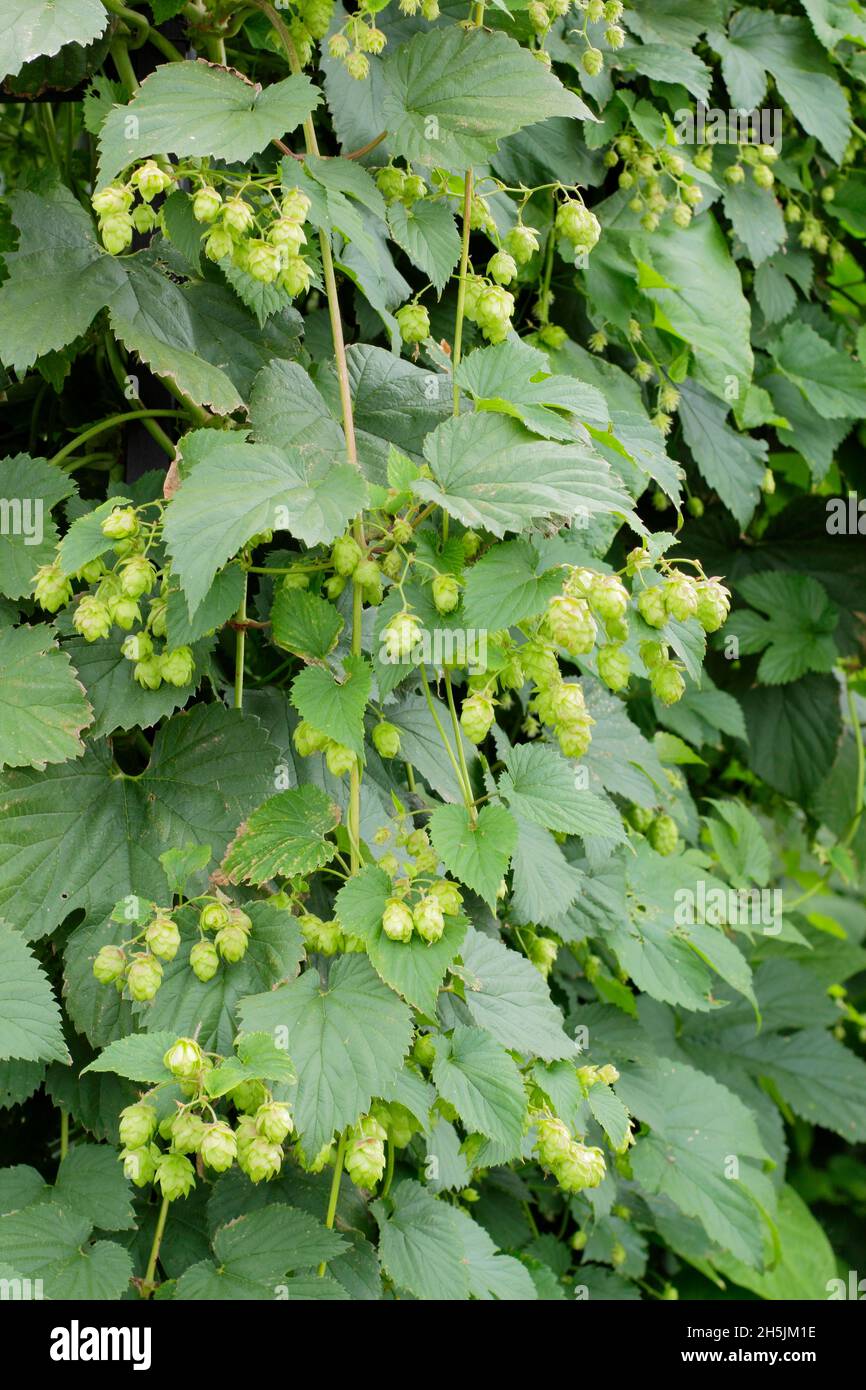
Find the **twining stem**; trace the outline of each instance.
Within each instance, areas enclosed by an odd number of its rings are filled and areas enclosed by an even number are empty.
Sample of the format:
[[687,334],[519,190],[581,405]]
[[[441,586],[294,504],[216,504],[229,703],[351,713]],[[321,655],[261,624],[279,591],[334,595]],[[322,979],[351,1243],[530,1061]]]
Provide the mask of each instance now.
[[545,259],[542,278],[542,283],[538,298],[538,310],[537,314],[540,324],[545,325],[549,322],[550,300],[550,288],[552,277],[556,236],[553,228],[551,226],[545,250]]
[[466,170],[462,223],[461,256],[459,266],[458,292],[452,360],[453,402],[453,416],[459,415],[460,405],[460,390],[456,379],[457,369],[461,360],[463,326],[465,306],[467,270],[468,266],[471,210],[473,191],[473,169]]
[[[325,1224],[328,1229],[333,1229],[335,1220],[346,1147],[346,1136],[344,1131],[339,1138],[327,1209]],[[322,1261],[318,1268],[318,1277],[324,1277],[327,1261]]]
[[116,426],[133,420],[160,417],[183,418],[185,412],[172,409],[156,409],[140,408],[133,411],[118,413],[79,433],[53,456],[50,463],[58,464],[72,453],[81,444]]
[[[125,369],[115,341],[110,332],[105,335],[105,350],[109,366],[121,391],[127,392],[130,378]],[[152,419],[143,416],[142,423],[144,427],[170,458],[174,458],[176,446],[163,429]],[[127,396],[137,409],[146,409],[137,395],[133,397]]]
[[148,1299],[153,1289],[157,1263],[166,1224],[170,1202],[168,1197],[163,1197],[144,1280],[140,1290],[142,1299]]
[[236,617],[236,641],[234,687],[234,708],[241,711],[243,704],[244,672],[245,655],[248,576],[244,571],[242,595]]
[[155,28],[151,27],[146,17],[122,4],[120,0],[102,0],[104,7],[111,13],[122,19],[130,29],[137,31],[140,37],[137,47],[148,41],[155,47],[170,61],[184,61],[183,56],[172,43]]
[[383,1198],[387,1196],[391,1186],[394,1174],[396,1147],[393,1141],[389,1140],[387,1147],[387,1163],[384,1183],[380,1195]]
[[461,780],[465,802],[468,810],[471,824],[475,825],[477,821],[477,812],[472,795],[471,782],[465,756],[461,731],[454,698],[450,674],[446,667],[444,671],[444,677],[448,704],[451,716],[462,775]]
[[127,44],[122,39],[115,39],[110,45],[110,51],[119,77],[130,97],[134,96],[140,85],[133,68],[129,55]]
[[61,1163],[66,1157],[68,1152],[69,1142],[69,1114],[65,1109],[61,1109],[60,1157]]
[[449,759],[468,810],[473,811],[471,788],[464,780],[462,771],[438,714],[434,703],[423,664],[419,669],[426,698],[431,715]]

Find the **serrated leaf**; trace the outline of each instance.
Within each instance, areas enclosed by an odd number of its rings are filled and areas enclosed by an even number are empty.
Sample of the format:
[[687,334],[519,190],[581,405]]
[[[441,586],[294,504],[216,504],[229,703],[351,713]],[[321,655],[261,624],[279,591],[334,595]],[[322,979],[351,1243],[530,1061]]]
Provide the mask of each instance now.
[[160,66],[145,79],[130,104],[113,109],[100,131],[99,185],[106,185],[128,166],[150,155],[207,156],[230,162],[244,162],[265,148],[272,139],[289,134],[313,112],[321,96],[305,75],[292,75],[265,88],[242,77],[201,60]]
[[4,923],[0,923],[0,1058],[26,1061],[53,1060],[68,1063],[69,1055],[63,1036],[60,1011],[48,980],[21,935]]
[[480,1029],[457,1025],[449,1039],[443,1036],[437,1040],[432,1076],[440,1095],[456,1109],[468,1131],[477,1132],[504,1144],[518,1144],[522,1135],[527,1102],[522,1077],[509,1053],[487,1033]]
[[825,419],[866,416],[866,368],[846,353],[836,348],[807,324],[800,322],[784,326],[777,342],[772,345],[772,351],[778,368],[800,391],[808,403]]
[[509,339],[500,344],[474,350],[459,366],[455,375],[457,383],[473,397],[477,410],[501,412],[518,418],[531,431],[546,438],[570,442],[581,437],[573,418],[606,426],[610,417],[604,397],[598,389],[569,376],[550,375],[547,356],[541,351],[519,340]]
[[309,546],[334,539],[363,505],[366,486],[357,470],[318,450],[288,446],[278,450],[267,445],[245,443],[229,435],[201,429],[183,439],[182,456],[189,473],[165,510],[164,535],[175,573],[185,593],[190,613],[194,615],[207,593],[218,569],[235,555],[252,536],[265,529],[286,529]]
[[736,586],[747,601],[767,616],[762,618],[752,611],[736,610],[729,629],[738,639],[742,655],[764,651],[758,667],[759,678],[767,685],[784,684],[798,679],[809,671],[826,672],[831,671],[839,655],[833,637],[839,621],[839,609],[829,599],[823,586],[811,576],[772,571],[744,577]]
[[170,649],[193,644],[209,633],[221,627],[238,612],[244,588],[244,574],[239,564],[230,563],[215,575],[212,586],[196,610],[194,618],[190,617],[183,591],[178,588],[170,588],[167,598],[166,623],[166,640]]
[[368,1108],[372,1098],[388,1090],[411,1042],[412,1024],[409,1008],[382,983],[366,958],[349,954],[333,964],[326,988],[315,970],[308,970],[297,979],[265,994],[249,997],[240,1002],[240,1016],[244,1031],[286,1030],[288,1050],[300,1078],[294,1105],[297,1126],[308,1152],[316,1153],[337,1131],[352,1123]]
[[507,627],[541,613],[562,585],[561,572],[556,569],[544,569],[537,550],[525,540],[516,540],[493,546],[467,571],[463,599],[464,620],[471,626],[492,631]]
[[91,510],[75,518],[60,543],[57,557],[63,574],[67,577],[72,577],[85,565],[111,550],[113,542],[101,532],[102,523],[115,507],[131,504],[132,499],[122,494],[112,496]]
[[456,26],[417,34],[385,60],[382,112],[390,149],[415,164],[461,169],[487,161],[501,139],[525,126],[551,116],[592,117],[587,107],[514,40],[501,33],[489,33],[477,28],[468,32]]
[[518,839],[513,856],[512,871],[512,907],[518,921],[559,929],[565,916],[584,887],[584,874],[568,862],[553,836],[544,828],[517,815]]
[[344,662],[345,678],[341,681],[321,667],[308,667],[295,678],[291,690],[291,701],[301,716],[322,733],[348,748],[363,762],[364,758],[364,739],[363,718],[372,683],[372,672],[369,664],[362,656],[347,656]]
[[503,876],[506,871],[517,840],[517,828],[515,820],[504,807],[491,805],[483,806],[473,824],[465,806],[437,806],[429,820],[428,829],[433,845],[446,867],[455,877],[493,905]]
[[514,813],[548,829],[583,836],[602,836],[615,844],[625,840],[625,834],[621,818],[611,803],[589,790],[579,789],[572,769],[566,760],[552,748],[539,744],[519,744],[506,751],[504,758],[506,770],[499,778],[499,791]]
[[389,940],[382,927],[382,919],[387,900],[392,894],[391,881],[383,870],[369,864],[349,879],[337,896],[334,906],[335,915],[346,933],[361,937],[365,942],[369,958],[380,977],[414,1006],[428,1015],[435,1014],[437,995],[449,967],[459,952],[466,930],[466,921],[461,918],[447,918],[444,932],[438,942],[427,944],[416,933],[408,943]]
[[475,930],[471,930],[460,953],[469,975],[465,993],[467,1007],[475,1024],[484,1029],[507,1048],[549,1060],[572,1058],[578,1053],[575,1043],[564,1034],[562,1016],[552,1001],[545,981],[525,957]]
[[340,818],[339,809],[321,788],[309,785],[280,792],[262,804],[239,829],[238,835],[230,847],[223,866],[230,879],[261,885],[278,874],[287,878],[310,873],[330,862],[336,852],[336,846],[324,838],[336,828]]
[[734,431],[726,424],[727,408],[695,383],[689,382],[683,385],[678,414],[686,442],[706,482],[717,491],[722,501],[742,526],[748,525],[760,498],[760,490],[766,469],[767,447],[765,443]]
[[396,1285],[419,1299],[437,1301],[468,1299],[470,1295],[470,1281],[455,1211],[444,1202],[440,1202],[415,1181],[403,1181],[395,1185],[388,1205],[381,1201],[374,1203],[372,1208],[380,1230],[379,1257],[385,1271]]
[[22,1211],[13,1212],[0,1218],[0,1260],[7,1261],[25,1277],[42,1279],[45,1298],[83,1301],[120,1299],[125,1292],[133,1272],[131,1256],[120,1245],[112,1241],[91,1241],[91,1222],[85,1217],[76,1217],[64,1207],[50,1203],[39,1203]]
[[617,1151],[624,1142],[629,1131],[629,1116],[626,1108],[615,1093],[605,1083],[598,1083],[590,1087],[587,1099],[592,1115],[602,1128],[613,1149]]
[[403,249],[415,265],[427,275],[437,290],[441,293],[455,268],[460,256],[460,237],[453,214],[446,204],[423,199],[410,208],[395,202],[388,210],[388,222],[393,240]]
[[47,763],[59,763],[79,756],[85,749],[80,733],[91,722],[93,713],[67,653],[59,648],[49,627],[42,625],[38,627],[0,628],[0,765],[10,767],[28,766],[43,769]]
[[271,611],[271,635],[277,645],[308,660],[324,660],[333,649],[344,626],[344,620],[332,603],[306,590],[290,589],[278,589]]
[[104,32],[108,18],[100,0],[2,0],[0,9],[0,78],[16,75],[25,64],[39,57],[56,55],[66,44],[88,45]]
[[163,1059],[165,1053],[177,1039],[178,1033],[164,1031],[129,1035],[110,1044],[91,1062],[84,1068],[84,1073],[97,1072],[111,1072],[130,1080],[151,1084],[173,1080],[173,1074],[165,1065]]
[[[13,600],[33,592],[32,580],[38,568],[53,561],[59,532],[49,512],[59,503],[75,493],[75,482],[58,467],[40,458],[31,458],[27,453],[0,460],[0,497],[6,499],[11,519],[0,530],[0,593]],[[20,508],[20,526],[16,524],[16,502]]]
[[293,1085],[297,1079],[293,1065],[285,1050],[279,1047],[270,1035],[263,1033],[241,1034],[236,1042],[236,1055],[229,1056],[209,1073],[206,1080],[206,1092],[212,1099],[224,1095],[235,1086],[250,1080],[272,1081],[287,1085]]
[[86,1217],[97,1229],[115,1231],[135,1229],[135,1217],[131,1203],[131,1187],[124,1175],[114,1146],[78,1143],[71,1148],[59,1167],[53,1188],[46,1188],[48,1198],[67,1208],[77,1216]]
[[413,486],[414,494],[443,508],[466,526],[484,528],[501,538],[508,531],[521,531],[557,515],[567,520],[579,516],[614,513],[631,518],[631,501],[611,474],[606,462],[584,444],[565,445],[538,439],[517,421],[499,414],[483,413],[462,416],[441,424],[425,441],[424,452],[433,474],[433,480],[420,479]]
[[90,643],[78,635],[64,642],[63,651],[70,658],[83,686],[92,709],[92,720],[88,729],[88,738],[93,740],[105,737],[119,729],[150,728],[186,704],[201,685],[212,641],[195,642],[192,649],[195,662],[192,676],[185,686],[177,687],[164,682],[157,691],[147,690],[134,680],[134,663],[125,658],[121,649],[122,635],[119,629],[114,629],[109,640]]

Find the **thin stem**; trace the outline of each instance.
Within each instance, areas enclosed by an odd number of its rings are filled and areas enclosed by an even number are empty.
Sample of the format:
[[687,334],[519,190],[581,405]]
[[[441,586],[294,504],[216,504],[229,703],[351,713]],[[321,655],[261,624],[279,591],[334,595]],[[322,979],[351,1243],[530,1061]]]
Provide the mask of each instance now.
[[[346,1136],[344,1131],[339,1137],[325,1223],[327,1229],[333,1229],[335,1220],[346,1147]],[[318,1268],[318,1277],[324,1277],[327,1261],[322,1261]]]
[[140,85],[134,71],[129,55],[127,44],[122,39],[116,39],[111,43],[110,48],[111,55],[120,80],[131,98],[138,90]]
[[50,463],[57,464],[67,457],[81,444],[118,425],[132,420],[159,417],[182,417],[184,412],[170,409],[142,409],[116,414],[78,434],[53,456]]
[[866,790],[866,755],[860,722],[857,712],[853,688],[849,685],[847,689],[847,704],[857,751],[857,773],[854,817],[843,842],[845,848],[852,843],[858,831],[864,808],[864,790]]
[[462,774],[461,781],[465,803],[469,812],[471,825],[475,825],[477,821],[477,812],[472,794],[471,782],[465,756],[460,726],[455,704],[452,685],[449,670],[444,671],[447,700],[451,716]]
[[155,47],[170,61],[184,61],[183,56],[173,44],[156,29],[152,27],[144,16],[122,4],[119,0],[101,0],[104,6],[109,12],[118,16],[132,29],[136,30],[140,36],[140,40],[136,47],[142,46],[145,42],[149,42]]
[[[350,860],[352,873],[357,872],[361,865],[360,838],[360,789],[361,777],[360,766],[356,758],[350,770],[349,803],[348,810],[347,831],[350,843]],[[352,654],[358,657],[361,653],[363,591],[360,584],[355,584],[353,591]]]
[[459,415],[460,405],[460,392],[456,377],[457,369],[461,360],[463,325],[465,308],[466,284],[469,250],[471,208],[473,185],[473,172],[471,168],[466,171],[463,211],[461,253],[459,269],[458,292],[452,360],[453,400],[453,416]]
[[[130,379],[121,360],[117,345],[111,333],[106,333],[104,341],[107,359],[111,370],[120,389],[126,394]],[[170,458],[175,458],[176,446],[167,433],[152,419],[142,418],[143,426]],[[145,409],[138,395],[126,398],[133,402],[136,408]]]
[[236,634],[235,668],[234,683],[234,709],[242,710],[243,703],[244,673],[245,653],[248,576],[244,571],[242,595],[236,617],[237,625]]
[[394,1174],[396,1147],[390,1139],[387,1146],[387,1161],[385,1179],[380,1195],[383,1198],[387,1196],[391,1186]]
[[420,666],[420,672],[425,694],[430,712],[455,773],[458,785],[465,798],[466,794],[463,783],[461,770],[435,707],[424,667]]
[[553,267],[555,243],[555,232],[551,226],[545,250],[545,260],[542,279],[542,284],[538,298],[538,316],[540,324],[545,325],[549,322],[550,298],[550,288]]
[[60,1157],[61,1162],[66,1158],[69,1146],[69,1114],[65,1109],[61,1109]]
[[141,1289],[141,1295],[142,1299],[148,1299],[153,1289],[157,1263],[166,1224],[170,1202],[168,1197],[163,1197],[145,1276]]

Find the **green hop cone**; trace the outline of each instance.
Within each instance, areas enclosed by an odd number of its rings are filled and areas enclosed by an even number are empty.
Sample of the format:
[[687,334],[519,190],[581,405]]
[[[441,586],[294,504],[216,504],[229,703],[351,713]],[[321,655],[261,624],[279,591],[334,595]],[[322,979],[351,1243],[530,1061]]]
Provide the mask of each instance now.
[[348,577],[352,575],[363,554],[361,548],[353,537],[349,535],[344,535],[336,540],[332,548],[331,559],[334,568],[338,574]]
[[249,942],[248,933],[241,927],[229,921],[229,924],[217,931],[215,938],[215,945],[221,957],[230,964],[238,963],[245,955]]
[[312,1158],[308,1158],[300,1142],[294,1146],[294,1152],[302,1169],[306,1172],[314,1174],[321,1172],[334,1161],[335,1153],[335,1147],[333,1141],[328,1141]]
[[134,225],[131,217],[125,213],[111,214],[99,225],[104,248],[110,255],[119,255],[132,244],[134,233]]
[[716,577],[697,583],[697,603],[695,615],[705,632],[710,633],[717,631],[726,621],[730,608],[730,593]]
[[597,636],[597,627],[586,601],[561,594],[550,600],[545,617],[545,626],[553,640],[572,655],[586,654],[592,650]]
[[436,574],[432,584],[432,596],[438,612],[445,614],[452,612],[458,606],[460,595],[460,585],[458,580],[452,573]]
[[624,620],[628,610],[629,596],[628,591],[617,576],[611,575],[594,574],[590,583],[589,600],[594,612],[602,619],[606,626]]
[[557,725],[555,729],[556,736],[563,754],[567,757],[576,759],[582,757],[588,749],[592,741],[591,726],[596,722],[587,714],[579,721],[574,721],[568,724]]
[[159,638],[165,638],[167,627],[167,601],[161,597],[150,601],[148,621],[148,627],[153,636]]
[[615,645],[606,645],[598,649],[597,659],[599,675],[604,683],[613,691],[621,691],[628,686],[630,674],[630,664],[628,656],[623,647]]
[[281,212],[282,216],[300,224],[305,221],[311,208],[311,199],[299,188],[293,188],[284,193],[281,202]]
[[650,844],[658,854],[666,857],[675,852],[679,843],[679,834],[677,825],[671,816],[663,813],[655,817],[646,834]]
[[153,655],[153,646],[151,637],[146,631],[142,630],[137,633],[126,637],[121,645],[121,651],[124,658],[135,663],[146,660]]
[[108,597],[107,608],[111,622],[115,624],[125,631],[131,630],[133,626],[141,621],[141,616],[139,606],[135,599],[121,594]]
[[195,1185],[195,1170],[189,1159],[180,1153],[170,1152],[161,1156],[156,1169],[156,1181],[164,1198],[171,1201],[185,1197]]
[[152,953],[161,959],[167,961],[173,960],[179,948],[181,939],[179,929],[171,917],[166,914],[157,914],[147,928],[145,932],[145,942]]
[[628,812],[628,819],[630,823],[638,832],[645,833],[649,828],[655,818],[655,814],[651,809],[643,807],[637,805],[633,805]]
[[253,1183],[270,1180],[278,1176],[282,1166],[284,1154],[281,1146],[262,1137],[258,1136],[242,1148],[239,1147],[238,1158],[239,1165]]
[[125,185],[114,183],[96,193],[91,197],[91,204],[99,219],[103,220],[111,215],[126,212],[129,208],[133,199],[133,194]]
[[327,737],[306,720],[302,720],[297,725],[293,735],[293,742],[297,752],[303,757],[310,756],[314,753],[322,751],[327,745]]
[[427,1070],[433,1065],[436,1056],[434,1036],[430,1034],[418,1034],[415,1039],[412,1052],[413,1057],[421,1067]]
[[569,200],[560,205],[555,220],[556,231],[574,245],[576,250],[590,252],[598,242],[601,231],[600,225],[595,215],[580,202],[576,200]]
[[268,241],[277,248],[284,248],[287,254],[294,257],[299,256],[303,247],[308,242],[303,227],[287,218],[279,218],[270,227],[268,231]]
[[460,717],[460,725],[467,738],[474,744],[481,744],[489,732],[494,720],[494,708],[492,700],[479,692],[468,696],[463,702]]
[[444,932],[445,923],[443,907],[437,895],[431,893],[423,896],[413,910],[412,916],[415,928],[423,940],[430,944],[439,940]]
[[650,680],[652,691],[661,702],[666,705],[672,705],[681,699],[685,691],[685,681],[679,669],[670,661],[659,662],[651,671]]
[[515,303],[514,296],[502,287],[497,285],[491,285],[481,291],[475,310],[475,318],[485,337],[493,344],[504,341],[511,325],[511,317],[514,311]]
[[252,921],[248,914],[242,909],[236,906],[231,906],[228,910],[229,921],[230,925],[241,929],[248,934],[251,932],[253,925]]
[[371,1110],[371,1116],[380,1123],[387,1133],[389,1141],[397,1148],[405,1148],[419,1128],[418,1124],[411,1112],[399,1102],[393,1101],[387,1104],[381,1101],[374,1101]]
[[413,614],[404,611],[394,615],[382,631],[382,637],[385,658],[391,662],[404,662],[411,659],[415,647],[419,641],[423,631],[421,623]]
[[462,905],[462,897],[457,885],[446,879],[441,879],[431,884],[430,893],[438,899],[443,912],[447,916],[454,916],[459,915]]
[[214,944],[210,941],[200,940],[191,948],[189,962],[194,973],[199,980],[205,983],[214,977],[219,967],[219,954]]
[[387,1133],[382,1124],[371,1115],[363,1116],[350,1131],[345,1154],[345,1168],[352,1182],[357,1186],[368,1190],[376,1186],[384,1172],[386,1163],[385,1144]]
[[203,1058],[202,1050],[197,1042],[192,1038],[181,1037],[174,1042],[164,1055],[163,1064],[174,1076],[183,1079],[188,1079],[194,1076],[201,1070]]
[[133,674],[134,680],[145,689],[152,690],[158,689],[162,683],[162,677],[160,665],[160,657],[155,654],[151,655],[135,664]]
[[203,905],[199,914],[198,925],[204,931],[217,931],[227,925],[230,919],[228,909],[222,902],[212,901]]
[[517,276],[517,263],[513,256],[506,251],[497,251],[487,264],[487,275],[498,284],[507,285]]
[[541,1161],[545,1166],[552,1168],[566,1156],[573,1142],[570,1131],[563,1121],[556,1117],[541,1116],[536,1123],[537,1138],[535,1146]]
[[391,898],[387,900],[382,919],[382,927],[385,934],[392,941],[405,943],[410,941],[413,933],[413,915],[407,906],[397,898]]
[[280,273],[281,267],[281,257],[279,248],[263,240],[253,240],[248,244],[245,268],[252,278],[264,284],[272,283]]
[[430,324],[428,311],[425,307],[417,303],[410,303],[398,309],[395,315],[403,341],[407,343],[420,343],[430,336]]
[[231,256],[234,249],[234,243],[231,233],[226,227],[216,226],[211,231],[205,240],[204,247],[207,258],[213,262],[218,262],[223,259]]
[[280,284],[292,298],[305,293],[309,288],[312,278],[312,269],[308,262],[299,256],[291,256],[286,260],[280,275]]
[[139,522],[135,509],[130,506],[125,507],[115,507],[108,516],[101,523],[102,534],[107,538],[113,540],[123,540],[137,535],[139,528]]
[[205,1128],[205,1124],[201,1117],[188,1111],[180,1111],[173,1118],[171,1126],[171,1140],[173,1149],[180,1153],[195,1153],[199,1151]]
[[160,1156],[160,1152],[155,1145],[146,1144],[142,1146],[123,1149],[119,1156],[123,1164],[124,1177],[140,1188],[147,1186],[153,1179]]
[[585,700],[582,688],[577,683],[563,682],[554,689],[551,696],[551,707],[556,722],[564,724],[581,723],[586,716]]
[[71,582],[62,572],[58,561],[40,567],[33,579],[35,601],[47,612],[56,612],[70,601],[73,592]]
[[519,265],[526,264],[539,248],[539,237],[534,228],[522,224],[518,224],[508,232],[505,238],[505,248]]
[[427,195],[427,186],[423,177],[417,174],[410,174],[406,177],[401,199],[404,205],[410,207]]
[[663,594],[666,610],[674,618],[680,621],[686,621],[696,613],[698,601],[698,595],[696,586],[693,580],[687,575],[677,574],[670,577],[663,587]]
[[170,187],[173,181],[172,176],[161,168],[154,160],[150,159],[136,169],[131,178],[131,182],[136,186],[141,196],[146,203],[150,203],[156,196]]
[[192,208],[196,221],[205,224],[210,224],[216,219],[222,206],[222,197],[214,187],[207,185],[198,189],[193,199]]
[[604,1179],[606,1168],[603,1152],[600,1148],[589,1147],[579,1143],[572,1143],[568,1152],[555,1166],[554,1171],[559,1187],[568,1192],[578,1192],[588,1188],[597,1187]]
[[294,1127],[290,1110],[288,1106],[279,1102],[271,1101],[261,1106],[255,1114],[255,1121],[258,1133],[271,1143],[280,1144],[292,1133]]
[[148,1144],[156,1131],[158,1119],[156,1109],[142,1101],[124,1108],[120,1113],[119,1122],[119,1135],[121,1144],[127,1149],[136,1149]]
[[126,957],[122,948],[114,945],[105,945],[100,949],[95,958],[93,966],[93,973],[98,982],[102,984],[110,984],[121,978],[126,968]]
[[309,948],[329,957],[337,953],[342,943],[342,933],[340,925],[335,919],[326,921],[311,913],[305,913],[298,920],[304,940]]
[[[240,1083],[228,1092],[228,1098],[239,1112],[250,1115],[257,1110],[266,1100],[267,1096],[265,1088],[262,1082],[257,1080],[248,1080]],[[253,1134],[257,1133],[253,1125]]]
[[542,975],[547,979],[555,962],[558,952],[558,945],[552,938],[537,936],[529,943],[528,957],[531,962]]
[[378,585],[381,581],[381,569],[375,560],[368,558],[362,558],[354,569],[352,576],[353,582],[364,587]]
[[96,596],[85,594],[81,598],[73,616],[73,627],[88,643],[107,638],[111,630],[111,616],[107,605],[101,602]]
[[194,674],[195,660],[191,649],[187,646],[182,646],[162,654],[160,658],[160,672],[163,679],[169,684],[176,687],[182,687],[190,683]]
[[223,203],[222,220],[225,226],[232,232],[242,235],[251,229],[254,223],[254,214],[252,208],[240,197],[232,197]]
[[145,1002],[154,998],[162,982],[162,966],[156,958],[149,954],[136,956],[129,967],[126,982],[131,997],[137,1002]]
[[527,677],[540,688],[546,688],[559,680],[559,667],[555,649],[548,643],[535,640],[524,644],[519,650],[520,662]]
[[225,1122],[218,1121],[205,1126],[199,1149],[203,1163],[217,1172],[224,1172],[231,1168],[236,1158],[238,1149],[236,1136],[231,1127]]
[[352,750],[334,741],[329,741],[325,750],[325,760],[329,771],[336,777],[344,776],[350,773],[355,766],[357,761],[356,756]]
[[372,735],[373,742],[376,749],[382,757],[391,758],[398,756],[400,749],[400,730],[393,724],[383,720],[374,727]]
[[376,174],[376,183],[385,200],[390,203],[402,199],[404,191],[406,178],[405,172],[393,166],[388,166],[378,170]]
[[646,623],[653,627],[660,628],[666,624],[668,614],[665,602],[664,589],[663,585],[655,585],[645,589],[640,593],[637,604],[640,613]]

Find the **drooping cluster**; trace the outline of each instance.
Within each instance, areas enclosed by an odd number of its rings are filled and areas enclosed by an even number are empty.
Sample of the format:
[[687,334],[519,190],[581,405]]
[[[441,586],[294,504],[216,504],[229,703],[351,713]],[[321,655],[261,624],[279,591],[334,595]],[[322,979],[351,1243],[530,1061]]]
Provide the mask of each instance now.
[[277,205],[270,197],[255,206],[238,191],[225,198],[211,182],[202,181],[193,198],[193,213],[197,221],[207,227],[203,242],[205,255],[216,263],[228,259],[235,266],[263,284],[276,284],[293,298],[306,293],[311,283],[312,268],[301,252],[308,240],[304,227],[311,205],[309,197],[299,188],[286,188]]
[[173,185],[175,176],[171,166],[165,159],[159,162],[149,159],[137,167],[126,182],[116,181],[97,191],[91,200],[105,249],[112,255],[121,254],[131,246],[135,232],[146,233],[157,225],[158,215],[152,205],[155,198]]
[[646,231],[654,232],[660,224],[662,216],[669,210],[673,221],[679,227],[687,227],[703,195],[700,185],[687,174],[685,160],[673,146],[664,145],[656,149],[638,135],[626,132],[618,136],[606,152],[605,162],[610,169],[622,164],[618,179],[620,189],[631,190],[629,209],[641,215],[641,224]]
[[[173,961],[181,945],[181,934],[173,910],[156,908],[133,937],[122,945],[108,944],[101,947],[94,960],[92,973],[101,984],[113,984],[120,994],[126,991],[135,1002],[147,1002],[155,997],[163,981],[163,963]],[[209,896],[192,902],[201,904],[198,918],[199,940],[190,948],[189,965],[198,979],[207,983],[217,972],[221,960],[231,965],[239,962],[246,953],[253,922],[244,911],[217,898]],[[116,920],[124,920],[124,903],[115,910]]]
[[534,1118],[536,1134],[534,1148],[542,1165],[551,1172],[560,1188],[567,1193],[577,1193],[587,1188],[597,1187],[603,1180],[607,1170],[603,1152],[600,1148],[588,1146],[576,1140],[563,1120],[553,1115],[540,1113]]

